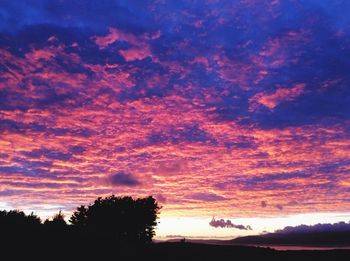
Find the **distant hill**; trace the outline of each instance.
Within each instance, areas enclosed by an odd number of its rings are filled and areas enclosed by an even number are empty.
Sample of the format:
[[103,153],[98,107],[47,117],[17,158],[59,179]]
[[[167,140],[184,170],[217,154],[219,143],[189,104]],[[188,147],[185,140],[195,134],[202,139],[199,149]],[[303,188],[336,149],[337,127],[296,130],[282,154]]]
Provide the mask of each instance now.
[[[268,245],[275,246],[281,245],[300,246],[318,246],[322,247],[331,246],[350,246],[350,231],[315,231],[311,232],[309,231],[305,232],[299,231],[290,232],[280,231],[281,232],[267,233],[267,234],[248,236],[240,237],[230,240],[219,240],[211,239],[213,240],[201,239],[186,239],[186,242],[211,245],[245,245],[268,246]],[[166,242],[179,242],[183,239],[171,239]]]
[[295,232],[285,233],[281,232],[271,233],[261,235],[240,237],[229,241],[232,244],[255,245],[290,245],[307,246],[305,245],[314,246],[318,245],[321,246],[350,246],[350,231],[317,231],[313,232]]

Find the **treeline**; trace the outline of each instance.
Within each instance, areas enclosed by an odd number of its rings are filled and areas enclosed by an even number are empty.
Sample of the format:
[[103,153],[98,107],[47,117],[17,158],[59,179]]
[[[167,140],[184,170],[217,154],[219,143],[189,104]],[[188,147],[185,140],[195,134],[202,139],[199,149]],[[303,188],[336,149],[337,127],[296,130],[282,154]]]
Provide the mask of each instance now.
[[98,198],[91,204],[87,206],[83,205],[77,208],[67,223],[61,211],[52,218],[42,221],[39,217],[32,213],[28,215],[23,212],[18,210],[4,211],[0,211],[0,248],[9,251],[14,255],[19,255],[22,257],[25,252],[30,253],[45,252],[53,250],[58,254],[57,250],[61,249],[61,253],[74,250],[77,254],[79,249],[86,253],[93,248],[99,248],[115,246],[115,249],[120,249],[124,246],[129,245],[144,245],[150,243],[154,235],[160,208],[156,200],[152,197],[134,199],[131,197],[117,197],[113,195],[103,198]]

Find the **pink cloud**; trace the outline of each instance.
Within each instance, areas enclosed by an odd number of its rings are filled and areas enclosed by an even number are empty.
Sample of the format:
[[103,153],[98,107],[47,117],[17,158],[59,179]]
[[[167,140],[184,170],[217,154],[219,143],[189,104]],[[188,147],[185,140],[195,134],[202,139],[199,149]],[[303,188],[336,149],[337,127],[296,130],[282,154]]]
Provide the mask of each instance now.
[[[63,47],[57,50],[49,47],[27,53],[24,57],[18,57],[5,50],[0,50],[0,56],[6,66],[0,87],[33,99],[45,98],[41,85],[35,85],[31,79],[39,79],[45,85],[49,85],[58,94],[65,94],[72,90],[79,91],[78,101],[85,101],[82,107],[69,106],[69,98],[63,107],[53,105],[25,110],[1,110],[5,128],[0,134],[0,145],[3,156],[0,172],[0,196],[15,207],[30,206],[42,211],[47,206],[58,205],[63,208],[89,202],[97,197],[112,193],[142,196],[151,194],[166,195],[165,214],[185,212],[189,215],[206,216],[219,212],[223,215],[249,216],[280,213],[276,205],[284,206],[283,213],[313,211],[340,211],[350,206],[342,200],[350,185],[347,180],[341,180],[350,171],[344,167],[342,174],[331,173],[340,180],[332,188],[332,199],[327,191],[328,173],[321,169],[312,178],[296,177],[275,181],[277,188],[273,186],[245,188],[241,182],[256,177],[264,177],[275,173],[308,172],[315,166],[347,160],[350,156],[346,128],[350,123],[345,122],[338,126],[321,127],[317,125],[265,130],[252,126],[242,125],[234,121],[216,121],[208,111],[216,108],[205,108],[201,99],[185,97],[187,92],[199,89],[195,83],[175,84],[173,93],[161,98],[147,97],[121,103],[113,94],[135,86],[139,69],[132,64],[85,64],[78,54],[68,53]],[[216,57],[194,59],[195,63],[207,66],[208,58],[214,66],[219,66],[220,76],[230,83],[248,87],[258,73],[262,77],[270,74],[268,65],[254,68],[254,64],[230,60],[220,53]],[[149,36],[135,36],[112,28],[108,37],[95,38],[102,49],[120,39],[127,41],[132,46],[123,53],[128,61],[144,58],[150,52],[149,43],[153,38]],[[279,87],[273,92],[261,92],[250,98],[251,111],[263,106],[272,110],[282,102],[294,100],[305,91],[305,84],[300,83],[290,87]],[[170,126],[180,127],[194,124],[216,143],[194,142],[182,140],[177,144],[170,141],[153,145],[148,138],[154,133],[166,133]],[[145,82],[145,86],[166,86],[172,76],[187,77],[192,70],[179,61],[163,61],[159,59],[157,63],[168,73],[160,74],[154,73]],[[38,149],[47,148],[63,153],[70,153],[68,149],[79,146],[85,147],[78,153],[74,152],[66,161],[44,158],[34,160],[27,155]],[[71,64],[79,64],[89,70],[89,74],[67,71],[52,59],[52,54]],[[203,94],[206,102],[219,102],[229,91],[217,92],[209,86]],[[134,184],[129,176],[112,176],[122,170],[141,181],[138,186],[126,186],[122,184]],[[254,146],[237,146],[233,149],[229,145],[242,143],[242,134],[254,142]],[[289,205],[291,194],[295,200],[307,204]],[[210,192],[218,184],[223,184],[217,192],[219,197]],[[26,175],[25,171],[38,172],[44,176]],[[88,130],[91,135],[79,135],[82,129]],[[336,83],[324,81],[324,89]],[[203,200],[191,200],[188,195],[192,195]],[[268,202],[266,207],[258,207],[262,201]],[[111,186],[110,177],[114,177],[113,183],[119,187]],[[227,204],[239,206],[236,208],[227,208]],[[18,172],[7,175],[11,169]],[[296,185],[287,190],[282,187]],[[107,88],[114,92],[103,92]],[[26,83],[26,89],[19,87]],[[165,201],[158,195],[158,200]],[[314,201],[316,193],[319,197]]]
[[257,109],[257,103],[263,105],[271,110],[272,110],[282,102],[285,101],[292,101],[304,92],[305,84],[297,84],[292,88],[280,88],[278,89],[274,92],[269,94],[265,92],[258,93],[251,97],[249,101],[250,101],[250,111],[253,111]]
[[38,50],[34,50],[31,52],[26,54],[26,58],[30,59],[35,61],[40,59],[47,60],[48,60],[54,57],[55,55],[55,54],[52,50],[46,49],[40,49]]
[[127,62],[137,60],[141,60],[152,55],[149,49],[148,45],[139,45],[136,47],[125,50],[118,51],[124,58]]
[[111,44],[115,42],[121,38],[118,30],[114,28],[109,28],[109,34],[105,36],[98,36],[94,37],[95,42],[101,49],[105,48]]
[[92,38],[99,47],[103,49],[107,47],[117,41],[125,41],[129,43],[132,47],[128,49],[119,51],[119,54],[123,56],[126,61],[141,60],[152,55],[148,41],[157,39],[160,37],[160,33],[158,32],[151,36],[147,35],[136,36],[132,34],[123,32],[116,28],[109,28],[109,34],[105,36],[96,36]]
[[211,71],[211,69],[209,65],[209,62],[207,58],[202,56],[197,56],[199,57],[195,57],[190,63],[191,64],[199,64],[204,66],[207,71]]

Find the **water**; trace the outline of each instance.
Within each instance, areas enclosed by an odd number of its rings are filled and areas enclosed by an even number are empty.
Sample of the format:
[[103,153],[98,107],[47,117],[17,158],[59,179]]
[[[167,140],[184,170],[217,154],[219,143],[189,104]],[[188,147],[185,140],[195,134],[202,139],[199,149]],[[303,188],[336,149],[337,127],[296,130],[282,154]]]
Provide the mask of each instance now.
[[335,249],[350,250],[350,246],[296,246],[278,245],[256,245],[254,246],[261,247],[266,247],[281,251],[286,250],[333,250]]

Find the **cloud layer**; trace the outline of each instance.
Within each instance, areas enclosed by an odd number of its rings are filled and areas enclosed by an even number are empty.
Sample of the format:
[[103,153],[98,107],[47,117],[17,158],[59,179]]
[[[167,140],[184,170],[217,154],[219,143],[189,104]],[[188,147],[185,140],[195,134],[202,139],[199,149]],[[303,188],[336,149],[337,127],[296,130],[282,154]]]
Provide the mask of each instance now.
[[162,212],[168,215],[209,216],[219,212],[224,216],[247,216],[313,212],[342,212],[350,208],[350,92],[349,59],[350,53],[349,4],[345,1],[288,0],[284,1],[243,0],[239,1],[138,1],[134,2],[112,1],[82,5],[81,1],[8,1],[2,5],[0,31],[0,199],[10,207],[42,211],[68,209],[110,193],[138,196],[160,195],[164,205]]

